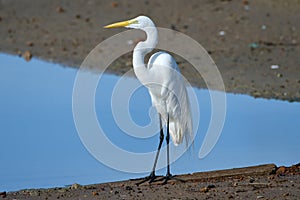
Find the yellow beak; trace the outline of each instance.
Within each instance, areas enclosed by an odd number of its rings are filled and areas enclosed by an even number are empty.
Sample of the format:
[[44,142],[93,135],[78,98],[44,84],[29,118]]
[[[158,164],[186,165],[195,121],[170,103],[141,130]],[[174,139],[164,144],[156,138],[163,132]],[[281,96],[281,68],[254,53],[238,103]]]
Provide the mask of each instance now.
[[136,23],[137,23],[137,21],[133,19],[131,20],[130,20],[119,22],[104,26],[104,28],[114,28],[121,27],[125,27],[131,24]]

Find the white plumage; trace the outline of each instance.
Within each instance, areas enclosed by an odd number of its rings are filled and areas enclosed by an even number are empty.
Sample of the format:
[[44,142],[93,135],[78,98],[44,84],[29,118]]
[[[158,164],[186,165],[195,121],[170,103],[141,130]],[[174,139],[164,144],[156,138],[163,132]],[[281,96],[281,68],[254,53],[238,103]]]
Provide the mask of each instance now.
[[[104,27],[106,28],[123,27],[143,30],[147,36],[146,40],[138,43],[134,49],[133,54],[133,67],[136,75],[140,82],[148,88],[151,98],[153,106],[155,107],[160,116],[167,125],[169,124],[169,130],[167,130],[167,144],[169,144],[168,134],[170,134],[173,142],[176,146],[182,142],[184,137],[187,143],[193,138],[192,122],[192,118],[190,109],[190,105],[185,82],[173,57],[169,54],[165,52],[158,52],[152,55],[149,60],[147,65],[144,63],[145,55],[151,52],[155,47],[158,41],[158,36],[157,29],[151,19],[145,16],[140,16],[133,19],[112,24]],[[161,129],[161,138],[152,172],[148,178],[148,180],[153,181],[155,177],[154,171],[161,146],[163,133]],[[166,180],[170,179],[171,176],[169,168],[169,148],[168,150],[168,171],[166,176]]]

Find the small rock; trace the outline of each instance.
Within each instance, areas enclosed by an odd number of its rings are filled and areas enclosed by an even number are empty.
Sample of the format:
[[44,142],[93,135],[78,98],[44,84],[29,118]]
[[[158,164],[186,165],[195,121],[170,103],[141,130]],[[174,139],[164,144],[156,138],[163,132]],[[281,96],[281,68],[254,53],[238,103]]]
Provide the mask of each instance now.
[[250,42],[249,46],[251,49],[252,50],[259,48],[259,44],[255,42],[251,43]]
[[32,41],[28,41],[26,44],[26,45],[31,47],[35,45],[34,44]]
[[65,193],[69,191],[67,188],[63,188],[56,190],[60,193]]
[[27,62],[31,60],[32,56],[32,53],[29,51],[25,51],[22,55],[22,56]]
[[211,184],[207,186],[208,189],[215,188],[215,185]]
[[94,191],[93,193],[92,191],[92,195],[95,196],[99,196],[99,193]]
[[266,25],[262,25],[261,28],[262,30],[266,30],[267,26],[266,28]]
[[243,4],[245,5],[249,5],[249,1],[247,0],[243,0]]
[[244,10],[249,11],[247,10],[251,10],[250,9],[249,5],[244,5]]
[[227,33],[226,32],[222,30],[222,31],[219,32],[220,37],[221,36],[223,36]]
[[62,13],[66,11],[60,6],[56,8],[56,10],[58,13]]
[[256,199],[260,199],[265,197],[260,195],[256,197],[258,198]]
[[290,195],[288,194],[290,193],[286,193],[282,195],[285,197]]
[[0,16],[0,22],[1,22],[3,18]]
[[286,171],[286,167],[282,166],[281,166],[276,170],[276,174],[279,175],[283,175]]
[[171,29],[176,31],[177,29],[175,25],[173,24],[171,24]]
[[273,69],[279,69],[279,65],[271,65],[270,68]]
[[75,16],[78,20],[79,18],[80,20],[81,16],[80,14],[76,14]]
[[205,193],[209,191],[209,188],[208,187],[204,187],[200,189],[200,193],[201,192]]
[[31,196],[35,196],[34,197],[40,196],[40,192],[35,190],[33,190],[29,192],[30,197]]
[[83,186],[83,188],[88,190],[92,189],[96,189],[96,187],[92,185],[86,185],[88,186]]
[[255,179],[251,177],[250,178],[249,182],[252,183],[256,180]]
[[4,192],[0,192],[0,197],[5,198],[6,198],[7,194],[5,190]]
[[112,2],[111,5],[114,9],[115,8],[119,6],[120,5],[116,2]]
[[75,183],[69,187],[71,188],[69,189],[77,189],[81,187],[83,187],[79,184]]
[[280,73],[276,73],[278,74],[276,75],[279,79],[280,78],[284,76]]
[[127,190],[131,190],[134,189],[130,186],[126,186],[125,189]]
[[19,57],[23,56],[22,55],[22,52],[19,50],[16,51],[16,52]]

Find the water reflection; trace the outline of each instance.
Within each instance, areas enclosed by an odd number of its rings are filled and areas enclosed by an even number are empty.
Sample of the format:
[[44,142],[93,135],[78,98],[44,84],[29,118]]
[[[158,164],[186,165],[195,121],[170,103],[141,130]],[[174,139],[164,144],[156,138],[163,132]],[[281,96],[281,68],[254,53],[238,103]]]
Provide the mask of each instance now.
[[[7,55],[0,55],[1,64],[0,73],[0,92],[1,96],[0,113],[0,134],[1,138],[0,153],[0,190],[15,190],[23,188],[60,186],[74,183],[87,184],[126,179],[141,176],[140,175],[118,172],[103,165],[94,159],[83,146],[78,136],[74,125],[72,113],[72,91],[77,69],[62,67],[58,65],[44,62],[34,59],[28,63],[20,58]],[[210,103],[208,91],[204,90],[194,89],[199,99],[201,112],[199,130],[196,137],[194,152],[187,153],[172,165],[173,174],[186,173],[245,166],[266,163],[274,163],[278,165],[289,165],[299,162],[298,157],[300,150],[299,142],[300,104],[274,100],[257,99],[244,95],[227,94],[227,114],[224,129],[217,144],[211,153],[202,160],[198,159],[197,154],[207,130],[210,117]],[[158,141],[157,135],[143,140],[125,136],[120,132],[113,119],[110,108],[110,99],[113,87],[120,77],[112,75],[105,75],[101,81],[106,88],[97,88],[101,91],[101,97],[97,96],[96,104],[98,117],[102,126],[111,133],[108,137],[120,147],[133,151],[141,152],[155,149]],[[145,88],[139,88],[131,99],[130,106],[131,114],[136,123],[142,125],[149,123],[148,110],[151,104]],[[104,117],[100,116],[102,112],[107,113]],[[165,174],[164,169],[159,172]],[[127,80],[134,81],[131,77]]]

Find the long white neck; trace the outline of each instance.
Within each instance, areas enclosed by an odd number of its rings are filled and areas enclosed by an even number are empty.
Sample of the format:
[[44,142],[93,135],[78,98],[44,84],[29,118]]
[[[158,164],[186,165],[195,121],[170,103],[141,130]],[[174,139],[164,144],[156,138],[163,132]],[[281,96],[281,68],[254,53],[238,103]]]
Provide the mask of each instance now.
[[155,47],[158,41],[158,35],[156,27],[153,25],[154,26],[144,28],[141,30],[145,31],[147,37],[145,41],[139,42],[134,49],[133,54],[133,65],[134,71],[138,79],[143,83],[147,82],[148,74],[148,69],[145,63],[144,59],[146,54],[152,51]]

